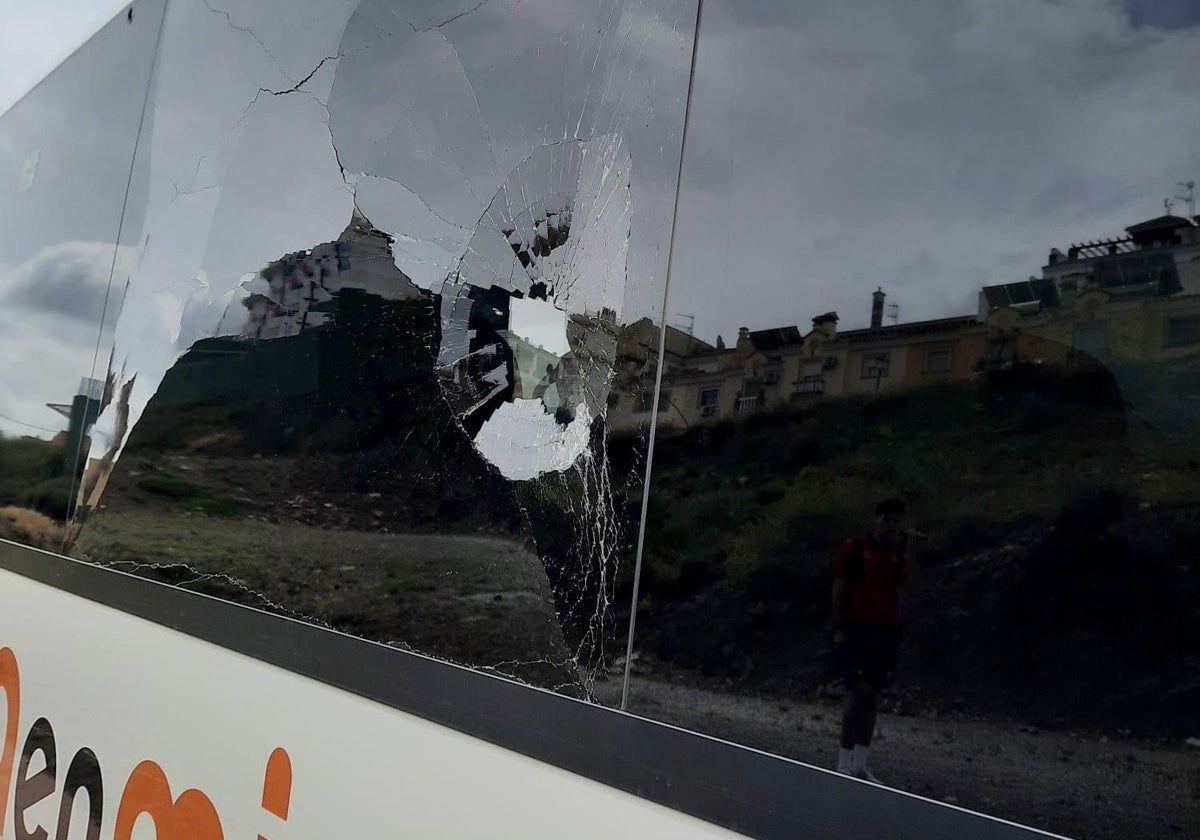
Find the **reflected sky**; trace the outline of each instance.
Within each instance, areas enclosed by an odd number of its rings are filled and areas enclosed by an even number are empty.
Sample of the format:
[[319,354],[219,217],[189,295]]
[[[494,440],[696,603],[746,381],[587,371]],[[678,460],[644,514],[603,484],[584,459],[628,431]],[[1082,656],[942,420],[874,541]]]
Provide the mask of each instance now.
[[0,31],[0,114],[6,110],[123,8],[126,3],[112,0],[58,0],[34,4],[17,0],[0,0],[0,15],[6,24]]
[[[977,4],[918,3],[901,12],[871,0],[825,9],[708,0],[701,42],[692,135],[680,220],[678,268],[667,320],[677,324],[693,322],[700,337],[731,339],[738,327],[768,328],[837,310],[846,329],[866,322],[869,291],[882,284],[904,320],[971,312],[978,287],[1036,275],[1050,247],[1120,232],[1129,222],[1161,213],[1163,199],[1199,170],[1195,76],[1190,63],[1200,44],[1196,6],[1179,0],[1077,0],[1066,4],[1027,0],[1002,14]],[[233,85],[264,71],[228,123],[237,131],[288,132],[290,150],[299,134],[288,119],[324,120],[322,109],[262,94],[258,89],[289,90],[339,49],[340,33],[357,4],[328,3],[311,26],[302,14],[271,22],[269,4],[229,8],[180,3],[198,35],[242,51],[224,77]],[[359,175],[355,191],[360,206],[386,230],[385,206],[396,209],[397,263],[441,265],[471,231],[441,211],[415,213],[430,190],[410,171],[402,181]],[[455,51],[442,39],[416,37],[468,10],[451,3],[421,9],[404,40],[424,44],[412,67],[445,50],[440,66],[458,66],[432,89],[467,115],[476,110],[465,74],[495,65],[494,42],[463,23],[479,15],[506,15],[500,2],[454,21]],[[502,109],[507,123],[548,132],[554,110],[535,80],[511,73],[478,103],[491,127]],[[451,144],[487,173],[522,147],[521,138],[481,137],[478,119]],[[637,32],[638,75],[652,70],[651,58],[685,46],[678,31],[650,15],[627,26]],[[321,234],[204,270],[219,292],[283,252],[327,239],[332,219]],[[71,41],[60,19],[25,11],[17,16],[49,55]],[[769,294],[731,300],[729,278],[748,272],[768,279],[792,304],[785,311]],[[327,63],[299,91],[320,100],[332,89],[336,61]],[[566,62],[566,48],[530,33],[522,36],[542,61]],[[469,201],[487,201],[486,188],[457,160]],[[201,189],[208,161],[176,184],[183,196]],[[314,201],[345,206],[332,178]],[[358,169],[395,167],[375,150]],[[403,120],[393,130],[445,141]],[[556,11],[529,17],[552,29]],[[374,13],[367,4],[357,13],[360,26]],[[640,219],[663,211],[651,200]],[[353,140],[344,139],[345,154],[354,157]],[[215,83],[219,66],[202,72]],[[288,212],[275,203],[259,212]],[[197,121],[206,106],[192,101]],[[315,148],[307,160],[329,155]]]
[[[712,0],[706,2],[668,321],[685,326],[692,314],[699,337],[732,339],[740,325],[756,329],[795,324],[807,331],[811,317],[838,310],[842,329],[867,325],[871,292],[882,284],[902,321],[972,313],[979,287],[1038,275],[1050,248],[1120,234],[1127,225],[1163,214],[1163,199],[1177,192],[1176,182],[1200,175],[1200,115],[1194,57],[1200,53],[1200,30],[1156,28],[1200,23],[1194,2],[1134,2],[1128,10],[1115,0],[1021,1],[1010,4],[919,2],[899,6],[874,0],[822,5]],[[744,276],[755,277],[755,295],[735,296]]]
[[[39,360],[4,379],[0,398],[0,430],[51,435],[63,422],[46,404],[66,400],[89,369],[87,323],[100,318],[111,268],[133,271],[132,290],[115,331],[114,377],[131,385],[128,420],[136,421],[166,370],[199,338],[245,331],[228,319],[264,265],[337,237],[357,212],[390,237],[396,266],[417,287],[432,293],[499,285],[519,271],[520,226],[547,222],[570,162],[537,163],[536,152],[558,143],[607,143],[601,192],[570,175],[605,221],[555,272],[594,278],[550,295],[561,314],[521,312],[513,335],[576,368],[555,372],[540,357],[506,377],[540,398],[542,406],[507,409],[481,440],[489,459],[513,460],[502,452],[557,452],[547,463],[569,465],[583,444],[582,430],[566,433],[582,398],[592,419],[603,413],[612,347],[572,348],[570,316],[596,317],[607,310],[623,324],[657,311],[664,281],[673,161],[681,116],[689,3],[668,1],[579,5],[491,0],[486,4],[311,0],[301,14],[282,14],[271,1],[237,6],[213,1],[175,3],[164,36],[149,142],[149,227],[114,251],[124,165],[139,98],[100,96],[130,87],[109,72],[94,73],[74,101],[29,100],[12,113],[57,106],[58,114],[23,115],[41,134],[5,133],[3,152],[18,203],[0,238],[4,332],[13,353]],[[800,324],[832,309],[844,330],[866,322],[870,290],[882,285],[901,322],[973,312],[979,287],[1036,275],[1050,247],[1110,234],[1164,211],[1161,200],[1200,168],[1193,57],[1200,40],[1192,7],[1181,3],[1024,0],[1002,14],[982,4],[917,3],[902,11],[874,0],[821,9],[709,0],[700,43],[691,142],[685,167],[675,276],[666,318],[712,341],[738,329]],[[115,452],[129,424],[110,411],[97,426],[93,455]],[[455,292],[442,297],[443,366],[461,321]],[[64,206],[55,225],[44,224],[46,195]],[[73,187],[62,162],[94,174]],[[755,294],[736,296],[737,278],[754,278]],[[606,370],[594,377],[578,363],[584,355]],[[113,325],[110,318],[100,339],[104,358]],[[143,29],[152,15],[136,14],[129,26]],[[64,130],[84,114],[87,132]],[[149,51],[127,60],[148,68]],[[540,461],[512,476],[540,473]]]
[[[518,252],[537,248],[537,225],[559,224],[551,215],[579,209],[569,247],[538,261],[546,275],[511,286],[512,293],[538,297],[537,283],[564,314],[628,322],[657,311],[662,297],[670,216],[694,5],[670,0],[572,4],[503,0],[483,4],[310,1],[301,14],[268,1],[247,6],[182,1],[170,7],[156,80],[148,224],[116,333],[115,377],[130,387],[127,418],[136,422],[165,372],[195,341],[231,329],[226,317],[263,265],[337,237],[356,212],[392,239],[396,267],[417,287],[443,296],[443,364],[475,327],[456,338],[455,289],[500,285],[521,266]],[[564,438],[554,409],[544,409],[547,426],[527,439],[509,441],[511,432],[488,433],[502,451],[539,451],[547,435],[563,444],[555,468],[570,465],[586,437],[587,421]],[[613,355],[612,348],[577,348],[576,363],[601,361],[605,368],[578,388],[590,420],[602,414]],[[93,457],[118,452],[125,429],[124,408],[112,407],[100,418],[93,440]]]
[[[0,228],[0,348],[6,358],[23,360],[0,378],[0,433],[48,438],[65,428],[66,420],[46,403],[70,403],[84,377],[90,376],[111,277],[115,278],[116,302],[136,255],[128,239],[116,246],[158,27],[154,3],[146,3],[136,21],[117,19],[72,59],[74,71],[47,79],[37,91],[4,114],[0,142],[0,209],[4,223]],[[135,179],[130,190],[131,199],[126,228],[141,229],[142,183]],[[101,346],[112,329],[112,317],[105,322]]]

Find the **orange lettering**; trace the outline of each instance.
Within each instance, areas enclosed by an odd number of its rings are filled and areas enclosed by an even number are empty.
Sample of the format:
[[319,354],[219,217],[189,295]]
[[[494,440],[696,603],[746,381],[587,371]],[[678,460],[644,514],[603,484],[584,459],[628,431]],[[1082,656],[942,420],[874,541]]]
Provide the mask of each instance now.
[[172,799],[169,783],[162,769],[154,761],[143,761],[134,768],[125,786],[117,812],[114,840],[130,840],[135,822],[142,813],[149,814],[155,824],[157,840],[223,840],[223,833],[217,812],[207,796],[197,789],[186,789],[176,800]]
[[7,716],[5,728],[3,749],[0,758],[0,837],[3,833],[8,811],[8,798],[11,787],[18,735],[20,703],[20,687],[19,672],[16,657],[10,648],[6,647],[0,650],[0,687],[3,691],[7,702]]
[[[276,748],[269,757],[265,773],[262,800],[263,809],[285,821],[288,817],[292,782],[292,769],[289,754],[282,748]],[[257,840],[267,840],[260,834]]]

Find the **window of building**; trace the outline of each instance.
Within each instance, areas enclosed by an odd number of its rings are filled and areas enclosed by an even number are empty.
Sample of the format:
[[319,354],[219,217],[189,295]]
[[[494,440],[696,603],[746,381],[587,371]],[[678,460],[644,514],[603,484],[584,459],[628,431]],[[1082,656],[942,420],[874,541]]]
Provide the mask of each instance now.
[[765,384],[770,385],[778,384],[780,380],[780,371],[778,367],[765,370],[764,379]]
[[1167,318],[1166,328],[1166,346],[1171,347],[1179,347],[1200,344],[1200,316],[1188,316]]
[[924,357],[924,372],[931,374],[945,374],[950,372],[951,368],[951,350],[947,348],[926,350]]
[[887,377],[890,364],[890,352],[884,352],[880,353],[868,354],[863,356],[861,366],[861,378],[870,379],[879,379]]
[[710,407],[715,409],[718,403],[719,393],[719,388],[703,388],[699,394],[699,407],[704,408]]
[[824,384],[822,372],[823,364],[821,360],[802,362],[799,380],[793,383],[793,394],[817,394],[822,393]]
[[736,409],[739,412],[751,412],[763,407],[765,400],[764,384],[762,380],[756,378],[743,380],[742,390],[738,394]]

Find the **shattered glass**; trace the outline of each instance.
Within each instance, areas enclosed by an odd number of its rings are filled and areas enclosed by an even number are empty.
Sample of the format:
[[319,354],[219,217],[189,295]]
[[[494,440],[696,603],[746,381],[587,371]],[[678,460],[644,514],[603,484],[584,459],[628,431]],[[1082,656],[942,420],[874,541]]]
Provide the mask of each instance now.
[[636,407],[653,378],[696,5],[682,0],[418,2],[180,0],[168,6],[159,39],[136,179],[145,211],[127,224],[129,282],[95,377],[100,383],[67,545],[77,557],[583,696],[614,669],[625,646],[615,604],[633,596],[632,571],[650,417]]
[[541,147],[503,183],[476,231],[458,268],[441,286],[442,337],[437,364],[441,385],[460,422],[472,435],[481,454],[508,478],[526,479],[571,467],[587,447],[591,422],[603,414],[615,358],[618,316],[623,306],[629,221],[630,161],[617,142],[604,138],[588,146],[572,142]]

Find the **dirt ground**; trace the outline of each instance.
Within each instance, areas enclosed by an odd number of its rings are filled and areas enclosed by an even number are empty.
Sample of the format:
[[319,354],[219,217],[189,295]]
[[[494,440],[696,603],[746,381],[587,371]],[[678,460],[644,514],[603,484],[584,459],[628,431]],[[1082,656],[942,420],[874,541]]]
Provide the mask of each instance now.
[[[1116,736],[1041,731],[1014,723],[880,714],[871,760],[873,770],[884,784],[934,799],[1081,840],[1164,840],[1200,837],[1200,750],[1183,744],[1144,741]],[[790,702],[738,696],[687,686],[662,674],[638,673],[635,665],[628,708],[629,712],[823,767],[835,765],[840,716],[840,701]],[[608,681],[596,685],[597,699],[607,704],[619,704],[622,675],[612,672]]]
[[339,630],[576,694],[578,678],[554,613],[553,600],[536,556],[515,540],[487,535],[386,534],[328,530],[299,524],[210,518],[202,515],[133,512],[98,516],[87,527],[75,553],[85,559],[245,604],[324,624]]

